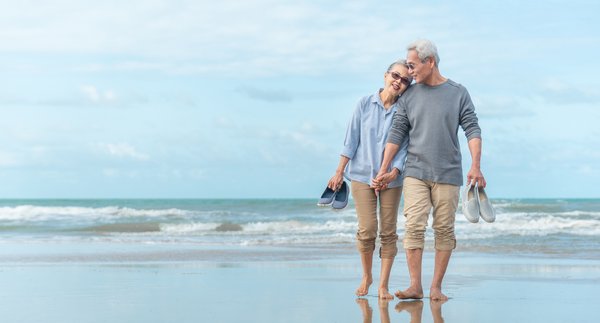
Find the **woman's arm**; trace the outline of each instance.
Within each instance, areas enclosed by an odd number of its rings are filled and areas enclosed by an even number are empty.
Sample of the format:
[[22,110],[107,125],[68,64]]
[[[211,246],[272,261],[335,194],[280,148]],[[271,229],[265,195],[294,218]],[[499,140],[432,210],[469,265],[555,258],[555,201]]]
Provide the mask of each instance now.
[[341,185],[343,181],[343,177],[344,171],[347,165],[350,160],[351,159],[343,155],[341,155],[339,163],[334,176],[332,176],[328,183],[328,187],[333,190],[337,191]]

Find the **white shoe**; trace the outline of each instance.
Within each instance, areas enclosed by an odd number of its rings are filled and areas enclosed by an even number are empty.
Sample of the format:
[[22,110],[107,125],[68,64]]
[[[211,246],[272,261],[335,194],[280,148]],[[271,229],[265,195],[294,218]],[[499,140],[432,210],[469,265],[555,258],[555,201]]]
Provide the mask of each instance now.
[[479,206],[480,215],[483,220],[489,223],[495,222],[495,211],[492,206],[490,201],[484,189],[481,187],[476,186],[476,194]]
[[476,194],[476,186],[469,184],[466,185],[464,190],[462,199],[463,209],[463,213],[465,217],[469,222],[474,223],[478,223],[480,215],[479,212],[479,203]]

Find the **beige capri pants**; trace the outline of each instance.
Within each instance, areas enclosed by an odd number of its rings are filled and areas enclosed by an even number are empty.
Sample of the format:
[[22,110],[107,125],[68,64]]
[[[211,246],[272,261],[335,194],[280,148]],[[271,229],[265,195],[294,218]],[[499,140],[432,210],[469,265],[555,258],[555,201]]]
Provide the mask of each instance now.
[[374,252],[378,226],[377,207],[379,201],[379,234],[381,246],[380,251],[380,257],[387,259],[394,258],[397,253],[397,244],[398,236],[396,232],[398,212],[402,189],[402,187],[389,188],[379,192],[379,197],[376,196],[375,191],[369,185],[355,181],[351,181],[351,190],[355,205],[358,220],[357,243],[357,247],[360,253]]
[[430,211],[433,207],[433,221],[432,226],[434,231],[435,243],[435,249],[444,251],[453,250],[456,246],[456,242],[454,230],[455,226],[455,216],[457,208],[459,196],[459,187],[454,185],[421,180],[413,177],[405,177],[404,182],[404,216],[406,217],[405,228],[405,234],[403,243],[405,249],[424,249],[424,236]]

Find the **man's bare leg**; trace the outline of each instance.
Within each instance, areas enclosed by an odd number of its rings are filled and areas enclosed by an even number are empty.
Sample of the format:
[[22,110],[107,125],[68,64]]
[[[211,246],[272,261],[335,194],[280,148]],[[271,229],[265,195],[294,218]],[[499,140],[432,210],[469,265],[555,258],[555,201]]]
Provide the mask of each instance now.
[[436,250],[435,255],[435,260],[434,273],[430,290],[430,299],[438,301],[444,301],[448,300],[448,297],[442,293],[441,289],[444,276],[448,265],[452,250]]
[[380,299],[390,300],[394,298],[389,292],[388,287],[391,270],[394,260],[394,258],[381,258],[381,270],[379,287],[378,294]]
[[371,252],[360,253],[363,272],[363,277],[361,283],[356,291],[356,296],[364,296],[368,294],[369,287],[372,283],[372,269],[373,255],[373,251],[369,251]]
[[404,299],[419,299],[423,298],[423,293],[421,277],[423,249],[406,249],[406,255],[410,278],[410,286],[406,290],[402,291],[397,291],[395,294],[397,298]]

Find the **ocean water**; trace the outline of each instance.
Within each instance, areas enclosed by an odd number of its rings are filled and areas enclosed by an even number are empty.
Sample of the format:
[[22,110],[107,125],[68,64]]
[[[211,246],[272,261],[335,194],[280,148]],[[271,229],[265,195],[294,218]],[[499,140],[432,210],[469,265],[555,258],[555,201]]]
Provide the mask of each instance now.
[[[107,199],[103,200],[0,200],[0,243],[12,246],[30,245],[61,246],[68,245],[83,248],[87,245],[102,244],[106,250],[125,245],[184,246],[201,248],[260,247],[302,247],[346,250],[354,248],[356,225],[356,215],[352,202],[346,209],[337,211],[327,207],[317,207],[314,199],[250,199],[246,200],[206,199],[141,199],[137,200]],[[600,199],[504,199],[492,201],[498,217],[495,223],[468,223],[458,209],[456,225],[457,249],[466,252],[476,252],[532,255],[589,259],[600,259]],[[426,238],[426,248],[432,249],[433,232],[429,227]],[[398,225],[400,237],[405,220],[400,214]]]

